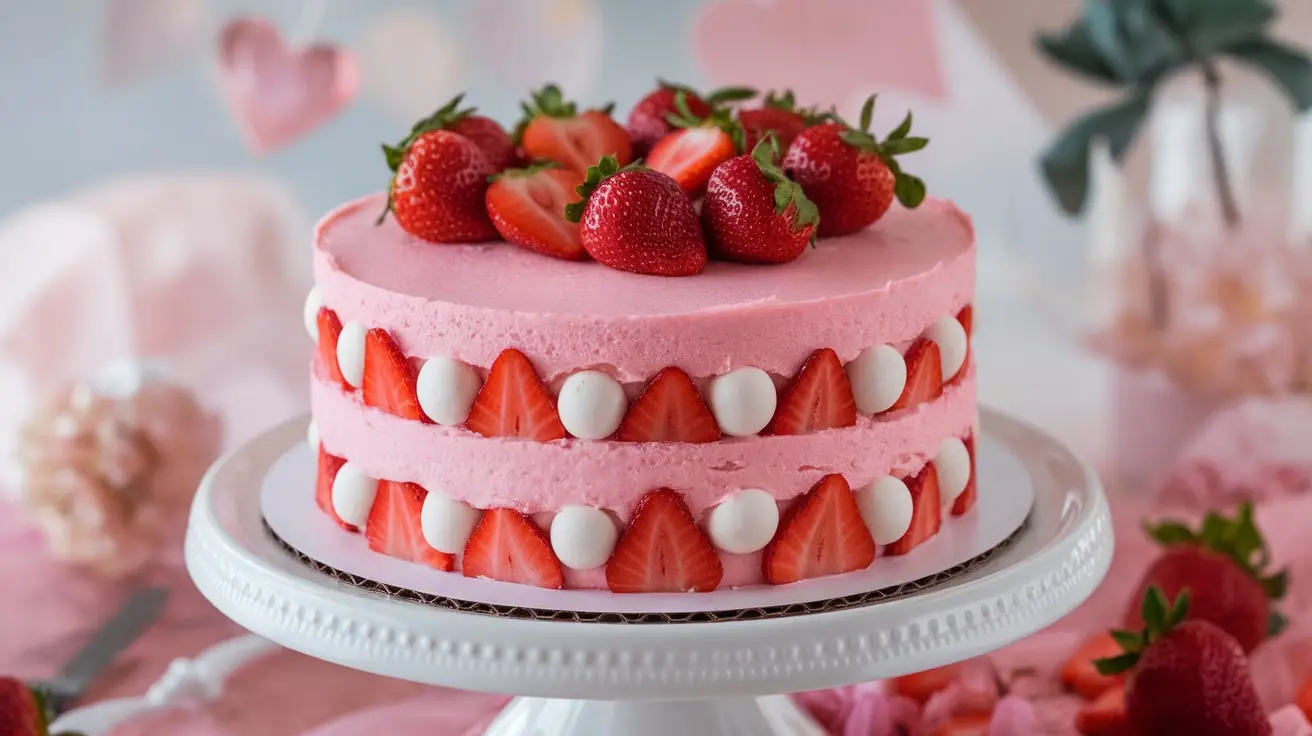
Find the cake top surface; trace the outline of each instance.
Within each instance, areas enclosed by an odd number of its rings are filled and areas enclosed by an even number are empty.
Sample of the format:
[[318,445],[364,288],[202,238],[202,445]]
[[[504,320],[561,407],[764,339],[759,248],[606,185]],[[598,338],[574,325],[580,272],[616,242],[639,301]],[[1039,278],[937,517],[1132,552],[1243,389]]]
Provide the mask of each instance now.
[[391,217],[376,225],[385,203],[383,194],[352,201],[321,221],[316,246],[326,257],[328,267],[361,282],[393,293],[469,307],[529,313],[614,317],[683,314],[790,305],[868,295],[886,290],[890,285],[927,275],[971,251],[974,233],[969,218],[948,201],[931,199],[913,211],[895,207],[876,224],[855,234],[822,240],[792,263],[768,267],[712,261],[696,278],[668,278],[630,274],[587,261],[567,261],[546,257],[500,242],[465,244],[430,244],[403,231]]

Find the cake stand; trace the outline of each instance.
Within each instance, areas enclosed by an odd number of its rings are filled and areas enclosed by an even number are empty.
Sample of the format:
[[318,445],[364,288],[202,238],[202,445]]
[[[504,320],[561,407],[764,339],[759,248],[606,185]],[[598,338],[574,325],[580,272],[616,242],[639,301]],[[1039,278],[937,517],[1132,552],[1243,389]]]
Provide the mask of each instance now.
[[259,493],[269,468],[304,438],[305,418],[291,421],[251,441],[214,465],[194,501],[186,542],[187,567],[200,591],[223,613],[246,628],[286,647],[352,668],[423,683],[518,696],[486,731],[486,736],[695,736],[822,736],[823,732],[783,694],[880,679],[942,666],[993,651],[1051,624],[1087,598],[1110,565],[1113,543],[1109,511],[1095,474],[1061,445],[1037,429],[994,411],[982,410],[982,445],[1015,457],[1014,472],[980,475],[980,502],[1028,482],[1035,492],[1027,523],[1002,546],[950,576],[920,587],[910,586],[877,602],[748,611],[735,615],[685,616],[658,623],[621,622],[623,617],[556,620],[518,609],[469,603],[461,608],[329,573],[289,551],[264,525]]

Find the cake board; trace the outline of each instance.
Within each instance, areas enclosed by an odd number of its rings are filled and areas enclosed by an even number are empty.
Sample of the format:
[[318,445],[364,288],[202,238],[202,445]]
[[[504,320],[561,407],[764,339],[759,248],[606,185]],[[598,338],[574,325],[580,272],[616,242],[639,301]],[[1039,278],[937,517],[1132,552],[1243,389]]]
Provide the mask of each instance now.
[[[579,611],[519,608],[426,594],[309,563],[268,530],[260,502],[273,466],[303,440],[305,419],[293,420],[255,439],[217,463],[204,480],[194,503],[186,546],[188,568],[201,592],[223,613],[254,632],[290,648],[349,667],[423,683],[518,695],[486,733],[490,736],[579,736],[603,733],[643,736],[662,734],[819,736],[822,732],[782,694],[881,679],[949,664],[992,651],[1050,625],[1092,593],[1110,564],[1113,543],[1110,516],[1096,475],[1065,448],[1038,430],[995,411],[983,410],[979,491],[982,504],[1028,482],[1034,502],[1022,527],[989,552],[927,580],[911,581],[867,600],[855,595],[821,602],[799,593],[792,605],[709,611],[683,610],[653,619],[652,606],[624,615],[579,616]],[[308,467],[284,492],[314,484]],[[989,452],[1011,455],[1015,464],[989,462]]]

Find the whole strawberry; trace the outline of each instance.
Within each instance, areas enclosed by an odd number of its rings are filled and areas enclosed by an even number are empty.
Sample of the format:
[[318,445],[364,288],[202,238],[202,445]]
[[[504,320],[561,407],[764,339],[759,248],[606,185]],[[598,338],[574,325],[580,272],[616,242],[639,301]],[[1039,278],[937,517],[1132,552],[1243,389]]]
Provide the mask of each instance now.
[[462,92],[428,117],[416,123],[412,130],[412,136],[423,131],[443,129],[457,133],[471,140],[485,156],[495,171],[500,171],[517,165],[518,155],[514,141],[501,125],[491,118],[475,114],[476,108],[459,109],[464,96]]
[[713,107],[725,103],[750,98],[756,94],[755,90],[744,88],[728,88],[716,91],[705,98],[686,86],[658,80],[658,87],[640,100],[630,111],[627,121],[627,130],[633,143],[635,155],[644,156],[656,142],[676,129],[669,118],[680,114],[675,102],[677,93],[681,91],[685,94],[687,109],[699,118],[709,117]]
[[786,151],[793,141],[807,128],[827,120],[829,115],[819,114],[813,109],[798,109],[793,91],[786,91],[780,94],[773,92],[768,93],[760,107],[740,109],[736,115],[745,132],[747,149],[751,150],[770,133],[774,134],[778,140],[781,151]]
[[[1132,601],[1140,601],[1150,587],[1159,587],[1169,598],[1188,590],[1190,597],[1190,618],[1208,621],[1224,630],[1236,639],[1245,652],[1251,652],[1265,639],[1279,632],[1285,620],[1273,610],[1273,603],[1284,597],[1288,583],[1288,571],[1268,572],[1270,557],[1261,533],[1254,522],[1252,504],[1243,504],[1233,519],[1214,512],[1207,513],[1200,530],[1194,530],[1180,523],[1168,522],[1146,526],[1146,532],[1166,549],[1149,567]],[[1136,630],[1143,626],[1139,606],[1133,605],[1125,612],[1124,625]]]
[[419,126],[398,146],[383,146],[388,166],[394,173],[390,186],[387,207],[379,221],[390,211],[403,229],[415,236],[434,243],[478,242],[497,238],[497,233],[485,210],[484,199],[489,176],[495,172],[486,157],[470,139],[449,130]]
[[844,235],[859,231],[877,221],[887,212],[895,198],[908,208],[915,208],[925,199],[926,190],[924,181],[903,172],[895,156],[923,149],[928,143],[927,138],[909,137],[912,121],[911,114],[882,142],[869,133],[875,99],[872,95],[866,102],[862,110],[859,130],[840,122],[823,123],[803,130],[788,148],[782,166],[803,188],[819,210],[821,218],[818,235],[824,237]]
[[709,181],[702,212],[712,253],[719,257],[749,263],[784,263],[798,258],[813,240],[819,217],[818,211],[797,183],[788,178],[776,164],[779,148],[772,133],[754,147],[752,154],[733,157],[716,168]]
[[0,734],[7,736],[44,736],[47,732],[47,712],[42,699],[22,682],[12,677],[0,677]]
[[620,168],[616,158],[608,156],[589,169],[585,183],[577,190],[584,200],[566,206],[566,219],[580,223],[580,234],[583,246],[594,259],[611,268],[640,274],[666,276],[686,276],[700,273],[707,262],[707,253],[698,217],[691,202],[675,181],[665,174],[641,167]]
[[1248,662],[1241,647],[1229,634],[1205,620],[1186,620],[1190,594],[1184,593],[1171,605],[1159,588],[1150,588],[1143,601],[1141,616],[1147,624],[1141,632],[1117,631],[1112,634],[1125,649],[1125,654],[1098,661],[1099,672],[1110,675],[1128,671],[1125,693],[1126,714],[1137,732],[1145,734],[1187,734],[1191,736],[1268,736],[1273,731],[1250,675]]

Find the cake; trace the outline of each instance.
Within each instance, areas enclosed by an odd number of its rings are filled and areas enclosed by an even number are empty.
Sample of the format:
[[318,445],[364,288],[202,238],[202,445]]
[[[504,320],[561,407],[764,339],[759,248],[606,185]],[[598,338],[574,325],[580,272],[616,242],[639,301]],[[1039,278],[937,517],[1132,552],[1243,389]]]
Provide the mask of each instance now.
[[[974,472],[977,407],[970,349],[975,250],[971,220],[948,201],[925,197],[923,183],[903,173],[892,156],[924,147],[906,123],[881,142],[868,134],[869,108],[858,128],[772,95],[760,109],[663,85],[634,109],[626,131],[603,110],[579,111],[550,87],[534,97],[513,157],[532,166],[504,171],[505,141],[484,135],[495,123],[448,104],[387,154],[396,173],[389,191],[347,203],[322,219],[314,235],[314,287],[306,303],[306,326],[315,342],[310,443],[319,455],[316,500],[343,533],[364,534],[371,550],[431,567],[436,575],[462,575],[551,588],[681,593],[790,582],[865,569],[969,522],[976,498]],[[638,132],[653,99],[691,118],[644,143]],[[644,167],[628,166],[634,147],[649,147]]]

